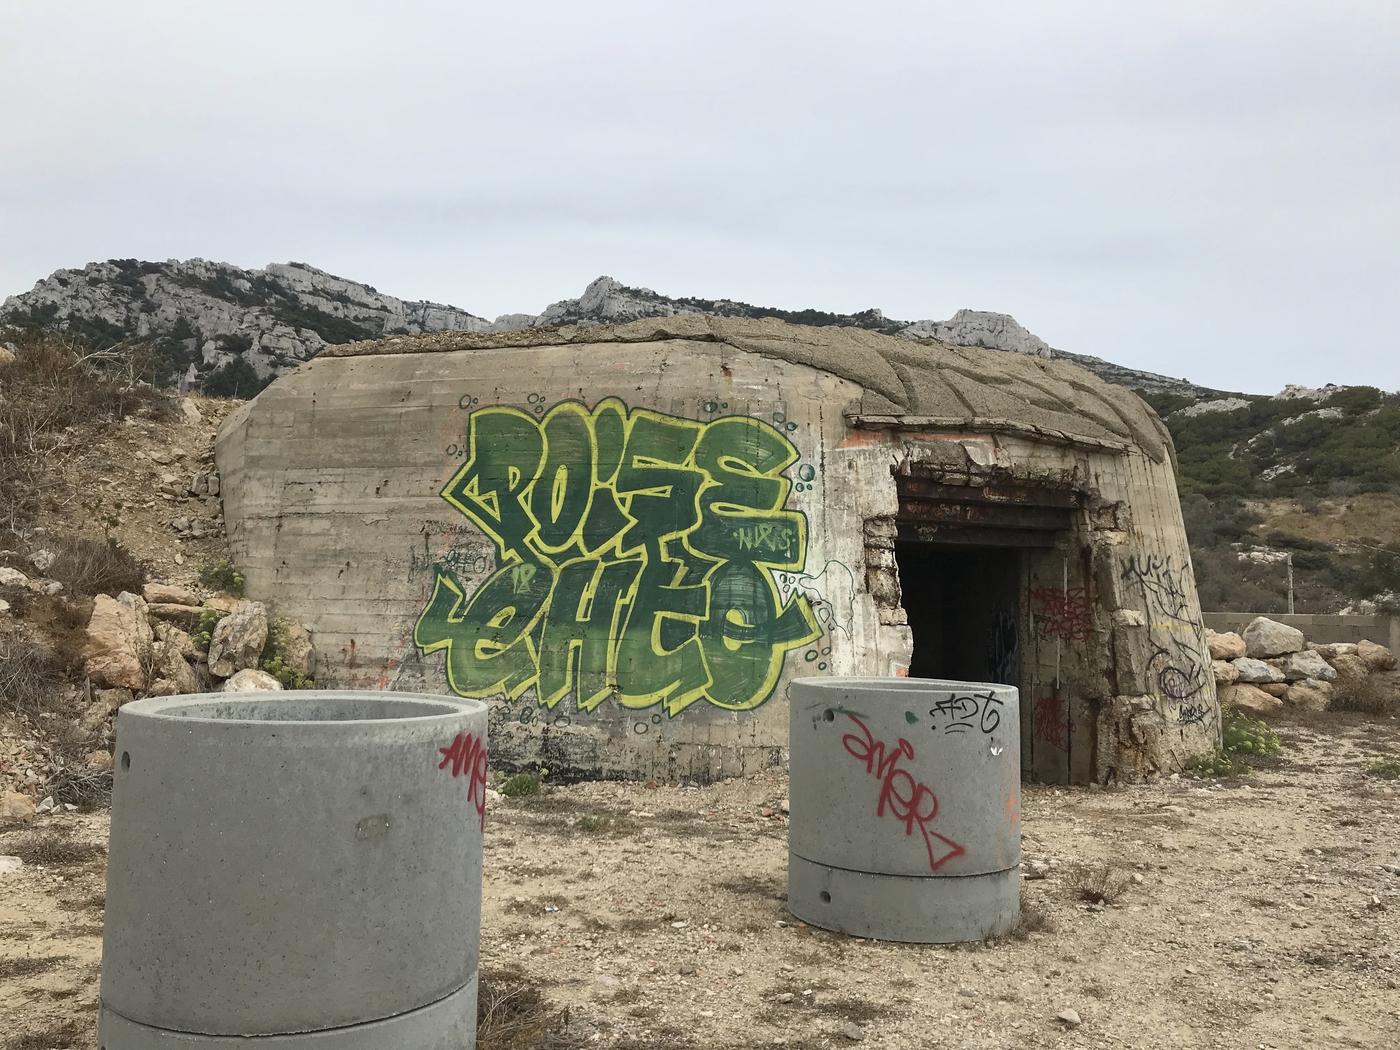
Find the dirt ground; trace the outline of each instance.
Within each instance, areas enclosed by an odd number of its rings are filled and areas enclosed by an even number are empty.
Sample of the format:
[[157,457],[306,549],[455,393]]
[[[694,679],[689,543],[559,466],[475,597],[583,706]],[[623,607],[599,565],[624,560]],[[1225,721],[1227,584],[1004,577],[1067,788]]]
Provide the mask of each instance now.
[[[996,943],[947,948],[866,942],[806,927],[785,912],[786,782],[780,777],[694,789],[594,783],[547,789],[535,797],[493,802],[488,821],[482,952],[484,974],[536,988],[562,1012],[552,1034],[511,1047],[743,1048],[868,1046],[1232,1048],[1396,1047],[1400,1031],[1400,784],[1366,775],[1378,754],[1400,755],[1400,723],[1331,715],[1323,724],[1282,726],[1285,750],[1275,765],[1223,782],[1171,781],[1110,791],[1027,786],[1024,795],[1025,862],[1048,862],[1049,876],[1022,883],[1034,929]],[[0,1049],[94,1048],[102,914],[104,814],[60,814],[0,835],[0,853],[32,857],[18,873],[0,876]],[[1080,899],[1083,871],[1108,862],[1129,882],[1122,898],[1102,909]],[[1054,1019],[1066,1007],[1079,1013],[1077,1028]]]

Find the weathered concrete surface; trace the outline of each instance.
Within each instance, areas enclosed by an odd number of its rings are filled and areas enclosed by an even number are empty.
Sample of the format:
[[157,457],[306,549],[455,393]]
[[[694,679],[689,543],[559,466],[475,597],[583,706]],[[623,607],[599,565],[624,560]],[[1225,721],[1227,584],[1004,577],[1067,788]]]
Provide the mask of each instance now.
[[1019,917],[1020,810],[1019,707],[1016,689],[1003,685],[907,679],[815,678],[795,680],[790,687],[790,747],[789,908],[801,919],[826,929],[876,939],[934,943],[981,940],[1009,932]]
[[448,335],[337,347],[274,384],[228,420],[216,449],[230,540],[251,595],[315,631],[322,682],[457,693],[489,699],[494,752],[504,764],[542,763],[555,774],[679,779],[739,775],[785,761],[785,683],[805,674],[900,675],[909,670],[913,637],[905,606],[928,595],[900,585],[901,486],[907,482],[1002,492],[1026,485],[1065,496],[1065,524],[1049,547],[1025,551],[1008,611],[1009,671],[1022,693],[1022,755],[1027,774],[1051,780],[1129,779],[1173,770],[1218,739],[1218,711],[1164,428],[1142,401],[1064,362],[891,338],[853,330],[685,316],[607,328]]
[[[484,704],[439,697],[308,691],[292,693],[188,696],[133,702],[118,714],[102,982],[103,1011],[139,1026],[209,1036],[284,1036],[358,1025],[411,1013],[476,983],[486,772]],[[126,1042],[102,1034],[107,1050],[147,1047],[135,1034]]]

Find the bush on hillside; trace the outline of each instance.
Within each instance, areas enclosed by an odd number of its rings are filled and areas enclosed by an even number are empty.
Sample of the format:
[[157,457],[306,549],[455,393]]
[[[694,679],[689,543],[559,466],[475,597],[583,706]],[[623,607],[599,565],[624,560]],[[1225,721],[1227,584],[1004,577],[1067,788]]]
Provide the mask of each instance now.
[[125,590],[139,595],[147,577],[146,566],[111,535],[100,538],[79,535],[50,543],[57,557],[47,571],[48,576],[63,583],[70,593],[82,595],[117,594]]
[[17,350],[17,360],[0,373],[4,393],[0,400],[0,528],[20,533],[29,523],[38,509],[45,472],[72,452],[83,439],[79,429],[90,425],[119,421],[139,410],[148,409],[165,400],[144,378],[144,357],[136,348],[122,347],[97,352],[62,334],[27,330],[9,338]]

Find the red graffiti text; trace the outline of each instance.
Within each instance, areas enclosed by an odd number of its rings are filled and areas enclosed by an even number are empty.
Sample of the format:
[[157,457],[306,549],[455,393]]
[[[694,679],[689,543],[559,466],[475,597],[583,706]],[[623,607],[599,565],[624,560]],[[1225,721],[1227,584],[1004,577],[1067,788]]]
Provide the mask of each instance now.
[[481,828],[484,832],[486,801],[485,793],[488,780],[487,752],[485,739],[471,734],[458,733],[449,747],[438,748],[439,753],[444,756],[438,766],[440,770],[450,766],[452,777],[469,776],[468,797],[478,814]]
[[1031,596],[1039,633],[1043,637],[1078,642],[1087,641],[1092,631],[1091,609],[1087,590],[1083,587],[1061,590],[1049,587],[1040,587],[1032,590]]
[[885,742],[876,740],[862,719],[847,711],[847,716],[860,731],[845,734],[841,740],[845,750],[865,767],[867,773],[877,778],[882,783],[876,815],[882,818],[886,813],[903,823],[906,836],[912,835],[917,826],[926,846],[930,870],[936,871],[950,860],[965,853],[964,847],[927,827],[938,815],[939,803],[933,791],[898,765],[901,759],[914,760],[914,747],[902,737],[892,749]]
[[1034,738],[1037,742],[1049,745],[1063,751],[1067,750],[1068,724],[1064,716],[1061,698],[1052,694],[1040,698],[1036,701],[1034,711]]

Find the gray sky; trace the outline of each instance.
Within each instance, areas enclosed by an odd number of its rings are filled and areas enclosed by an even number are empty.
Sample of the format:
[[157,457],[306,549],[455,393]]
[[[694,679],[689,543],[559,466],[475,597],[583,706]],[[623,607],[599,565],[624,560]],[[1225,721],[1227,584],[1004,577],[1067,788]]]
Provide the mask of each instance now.
[[445,301],[484,315],[541,309],[602,273],[673,295],[728,297],[786,308],[880,309],[898,318],[946,317],[961,306],[1009,312],[1054,346],[1223,387],[1274,393],[1286,382],[1400,383],[1400,4],[1390,0],[973,3],[684,0],[474,3],[249,0],[236,4],[111,0],[6,0],[0,11],[6,58],[0,64],[0,296],[23,290],[54,269],[112,257],[217,259],[248,266],[300,259],[400,296]]

